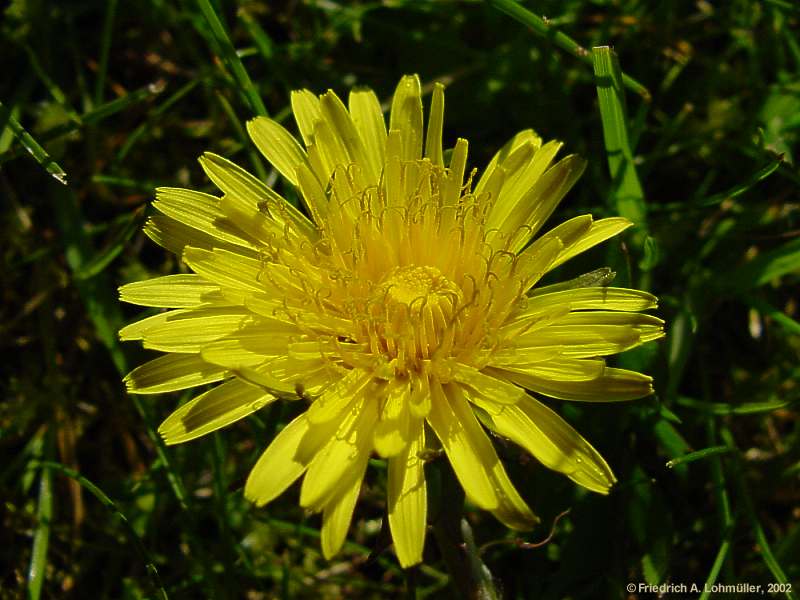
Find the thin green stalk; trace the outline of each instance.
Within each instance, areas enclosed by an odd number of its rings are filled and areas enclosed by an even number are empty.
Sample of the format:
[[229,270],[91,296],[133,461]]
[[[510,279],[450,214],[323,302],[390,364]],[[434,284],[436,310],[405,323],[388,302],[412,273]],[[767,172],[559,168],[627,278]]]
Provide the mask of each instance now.
[[[536,34],[550,41],[560,48],[588,65],[592,65],[592,57],[588,50],[567,35],[553,28],[549,22],[531,12],[513,0],[486,0],[489,4],[528,27]],[[645,86],[623,72],[622,81],[626,87],[647,101],[651,100],[651,94]]]
[[7,126],[20,142],[25,149],[31,154],[38,164],[42,167],[59,182],[65,185],[67,184],[67,174],[64,170],[46,151],[22,126],[19,122],[4,105],[0,101],[0,122],[6,122]]
[[268,113],[259,93],[253,84],[243,64],[234,47],[222,22],[215,11],[209,0],[197,0],[197,3],[221,49],[223,60],[227,65],[238,84],[240,89],[251,109],[257,115],[267,116]]

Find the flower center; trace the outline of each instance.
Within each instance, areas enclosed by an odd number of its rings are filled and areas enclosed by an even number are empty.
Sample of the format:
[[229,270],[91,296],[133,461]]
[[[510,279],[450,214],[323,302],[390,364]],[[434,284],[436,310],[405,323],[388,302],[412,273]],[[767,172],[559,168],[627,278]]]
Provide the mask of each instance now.
[[409,265],[395,268],[387,274],[373,292],[370,299],[370,336],[374,344],[382,348],[392,359],[396,359],[395,368],[402,372],[410,368],[417,370],[421,368],[421,361],[435,358],[437,354],[447,354],[452,347],[459,307],[463,301],[463,294],[459,287],[442,274],[437,267]]
[[459,298],[461,294],[460,289],[452,282],[445,277],[438,268],[431,266],[419,266],[411,265],[394,269],[385,277],[379,288],[390,304],[397,304],[409,307],[416,302],[433,303],[437,305],[441,303],[448,304]]

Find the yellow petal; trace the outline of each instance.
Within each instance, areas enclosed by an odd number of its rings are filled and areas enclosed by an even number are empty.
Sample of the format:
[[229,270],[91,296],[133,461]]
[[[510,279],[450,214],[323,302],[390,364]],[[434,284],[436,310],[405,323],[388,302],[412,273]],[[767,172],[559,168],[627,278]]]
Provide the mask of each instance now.
[[375,173],[379,173],[383,167],[386,139],[386,126],[378,98],[371,90],[354,90],[349,94],[348,105],[353,122],[360,135],[367,153],[367,158]]
[[343,483],[346,479],[346,475],[354,472],[362,461],[367,459],[372,448],[372,430],[378,418],[376,403],[365,399],[363,395],[354,401],[345,411],[334,436],[316,455],[310,463],[301,488],[300,505],[313,510],[318,510],[325,506],[333,497],[342,492]]
[[508,438],[528,451],[547,467],[563,473],[577,483],[593,491],[605,494],[616,481],[612,471],[599,453],[577,432],[553,411],[538,401],[530,397],[514,406],[506,406],[500,414],[487,416],[490,426],[498,433]]
[[411,424],[411,418],[409,406],[411,391],[408,385],[393,385],[389,390],[383,402],[383,408],[380,413],[379,420],[373,433],[375,451],[384,458],[393,456],[404,450],[408,444],[409,434],[409,428]]
[[367,455],[365,454],[361,462],[353,468],[353,472],[348,474],[346,487],[338,498],[328,503],[323,510],[321,537],[321,545],[324,557],[329,560],[338,553],[344,543],[351,520],[356,502],[361,488],[364,473],[367,463]]
[[347,374],[332,385],[318,398],[312,403],[307,412],[307,417],[310,423],[315,424],[326,422],[341,416],[344,410],[351,405],[354,399],[361,394],[372,378],[371,374],[361,369],[352,369]]
[[305,415],[300,415],[285,427],[275,438],[264,453],[260,457],[248,476],[244,491],[245,497],[259,506],[266,504],[285,491],[307,468],[307,462],[301,461],[296,456],[298,447],[310,429]]
[[508,477],[502,462],[498,462],[493,470],[492,477],[498,499],[498,507],[492,511],[495,517],[509,528],[519,530],[530,530],[540,520],[533,513],[521,497]]
[[361,168],[370,185],[377,185],[379,172],[374,170],[367,154],[365,147],[352,119],[345,106],[334,92],[329,91],[321,97],[320,105],[323,118],[327,121],[345,149],[349,159],[339,164],[345,164],[355,163]]
[[189,388],[222,380],[228,375],[228,371],[223,367],[209,364],[196,354],[167,354],[141,365],[129,373],[124,379],[129,393],[150,394],[162,393]]
[[198,248],[188,247],[184,250],[183,259],[195,272],[207,280],[222,287],[238,289],[246,291],[261,292],[267,286],[261,281],[263,264],[261,260],[225,250],[217,249],[211,251]]
[[527,162],[509,174],[507,181],[502,190],[487,219],[487,225],[489,229],[498,228],[511,232],[512,228],[504,224],[516,213],[530,210],[529,201],[539,197],[530,195],[562,146],[562,143],[554,140],[537,149],[535,146],[531,148],[532,152]]
[[305,145],[309,146],[313,139],[314,130],[317,122],[321,119],[321,113],[319,103],[319,99],[311,92],[307,90],[297,90],[291,92],[291,101],[292,111]]
[[582,287],[533,296],[527,299],[523,310],[516,318],[521,318],[549,310],[555,306],[569,306],[571,310],[592,310],[596,309],[622,311],[642,311],[657,308],[658,304],[655,296],[644,291],[613,287],[598,286],[594,287]]
[[540,148],[542,140],[532,129],[526,129],[516,134],[496,153],[487,166],[475,187],[474,192],[476,196],[483,192],[487,183],[492,177],[495,170],[500,166],[506,167],[505,161],[517,150],[523,146],[527,146],[525,161],[526,164],[535,151]]
[[644,341],[649,341],[663,336],[664,320],[651,315],[632,312],[623,312],[592,311],[588,312],[572,312],[555,326],[576,327],[582,327],[599,330],[603,328],[631,329],[639,333]]
[[391,108],[389,129],[400,131],[402,139],[402,160],[416,160],[422,158],[423,132],[423,110],[421,98],[421,85],[418,75],[406,75],[399,82],[393,97]]
[[593,222],[589,230],[578,238],[565,245],[562,252],[551,267],[554,268],[573,257],[598,244],[608,239],[617,235],[634,224],[627,219],[620,217],[610,217]]
[[141,340],[146,330],[163,324],[170,318],[175,315],[184,314],[190,311],[184,310],[176,310],[162,312],[134,322],[122,328],[119,332],[120,341],[128,341]]
[[158,430],[168,445],[185,442],[199,437],[235,422],[256,411],[274,400],[274,396],[267,394],[262,390],[238,379],[234,379],[216,387],[185,404],[172,413],[161,425]]
[[[327,186],[337,166],[350,164],[350,158],[346,148],[341,139],[334,130],[332,124],[325,118],[316,123],[313,136],[313,143],[309,145],[309,164],[313,169],[319,182]],[[318,152],[315,157],[314,151]]]
[[482,394],[489,397],[495,402],[503,404],[513,404],[517,402],[526,395],[525,391],[517,386],[506,381],[486,374],[473,367],[459,363],[456,363],[452,373],[455,380],[462,384],[478,391]]
[[432,164],[442,167],[444,166],[443,158],[442,141],[444,114],[444,85],[437,82],[434,86],[429,116],[425,146],[425,157],[430,159]]
[[[240,307],[222,307],[218,308],[203,308],[181,311],[171,311],[162,323],[152,325],[142,332],[143,347],[166,352],[199,353],[205,345],[232,333],[252,318],[248,310]],[[127,328],[120,332],[121,337],[124,331],[128,334]]]
[[318,239],[318,233],[311,222],[299,211],[257,178],[232,162],[214,153],[207,152],[198,160],[210,179],[225,195],[220,201],[220,208],[237,226],[257,240],[269,240],[275,235],[284,236],[286,224],[295,229],[300,235],[312,240]]
[[300,188],[302,197],[307,208],[313,219],[316,223],[321,225],[325,223],[328,212],[328,201],[323,188],[319,180],[309,165],[304,163],[298,166],[297,174],[298,184]]
[[499,458],[464,397],[459,385],[448,385],[446,389],[435,379],[431,383],[432,401],[428,421],[442,444],[456,475],[470,500],[481,508],[489,510],[497,508],[499,503],[491,475]]
[[[536,352],[536,350],[557,351],[560,355],[575,358],[582,358],[615,354],[634,347],[642,343],[640,333],[631,327],[597,326],[586,327],[553,325],[537,332],[529,333],[519,336],[515,340],[515,347],[521,350],[521,356],[528,352]],[[509,356],[509,360],[503,360],[502,363],[513,366],[514,362]],[[519,364],[526,364],[521,357]],[[493,360],[491,364],[502,364]]]
[[[566,358],[562,356],[548,361],[539,362],[529,365],[509,365],[504,367],[505,369],[526,374],[552,382],[567,382],[592,381],[602,377],[606,367],[603,359],[582,359]],[[509,384],[518,389],[514,384]]]
[[257,245],[245,233],[226,217],[220,206],[220,199],[214,196],[188,189],[162,187],[156,189],[156,199],[152,206],[165,215],[192,228],[203,232],[218,240],[253,251],[257,251]]
[[245,249],[240,246],[232,245],[204,232],[184,224],[164,215],[157,214],[147,219],[143,231],[149,238],[157,244],[180,257],[187,246],[209,249],[217,247],[245,253]]
[[425,447],[424,421],[415,419],[412,424],[409,442],[402,453],[389,459],[388,464],[388,520],[397,556],[401,566],[406,568],[421,562],[426,530],[427,508],[427,496],[423,460],[418,457]]
[[297,185],[296,171],[298,166],[307,161],[307,155],[295,138],[281,125],[269,118],[261,116],[251,120],[247,124],[248,133],[258,149],[273,166],[288,180],[294,185]]
[[209,301],[219,302],[221,297],[219,286],[195,274],[176,274],[127,284],[119,287],[120,300],[126,302],[143,306],[171,308],[190,308],[197,307]]
[[213,342],[203,348],[202,355],[205,361],[235,369],[243,367],[253,367],[264,362],[269,357],[285,354],[292,339],[301,333],[294,324],[281,321],[276,319],[260,318],[234,332],[230,335]]
[[[647,396],[653,393],[651,377],[635,372],[622,369],[606,367],[601,377],[593,380],[583,381],[558,381],[550,380],[527,373],[505,370],[498,374],[527,389],[551,397],[566,400],[593,402],[609,402],[633,400]],[[491,372],[495,369],[486,369]]]
[[[544,223],[564,196],[581,176],[586,166],[586,161],[577,155],[569,155],[547,171],[537,180],[535,184],[522,198],[499,227],[510,234],[515,234],[508,248],[512,252],[518,252],[536,233]],[[503,202],[502,198],[498,201]]]

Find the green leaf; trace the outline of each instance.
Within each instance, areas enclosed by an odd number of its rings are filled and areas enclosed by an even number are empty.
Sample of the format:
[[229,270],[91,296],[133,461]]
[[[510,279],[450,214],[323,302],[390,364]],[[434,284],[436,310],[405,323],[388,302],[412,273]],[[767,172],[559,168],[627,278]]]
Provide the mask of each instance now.
[[[592,53],[603,131],[603,136],[612,183],[612,198],[620,215],[629,219],[642,231],[646,231],[646,208],[643,190],[636,169],[628,133],[625,100],[621,73],[615,53],[608,47],[594,47]],[[643,238],[638,244],[644,243]]]

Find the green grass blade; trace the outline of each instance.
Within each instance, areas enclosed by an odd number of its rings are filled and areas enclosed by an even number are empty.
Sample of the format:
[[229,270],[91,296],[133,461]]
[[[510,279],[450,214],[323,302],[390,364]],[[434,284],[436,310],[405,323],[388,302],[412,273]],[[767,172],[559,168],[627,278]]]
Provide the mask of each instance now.
[[[529,11],[514,0],[487,0],[489,4],[528,27],[536,34],[550,41],[558,47],[587,64],[592,65],[592,59],[589,51],[567,35],[555,29],[544,19]],[[626,87],[649,102],[651,96],[649,90],[643,85],[628,75],[622,73],[622,81]]]
[[202,76],[191,80],[185,84],[149,113],[146,121],[138,126],[127,138],[114,159],[114,165],[121,164],[135,145],[154,125],[166,112],[187,95],[199,84],[205,80]]
[[[81,115],[74,121],[50,128],[38,136],[41,141],[45,142],[71,133],[87,125],[96,124],[143,101],[147,100],[161,93],[164,89],[163,84],[151,84],[126,95],[97,107]],[[45,164],[51,164],[51,168],[58,168],[63,177],[63,181],[55,174],[53,175],[63,183],[66,183],[66,175],[63,171],[32,138],[30,138],[46,157]],[[24,151],[12,149],[0,155],[0,165],[5,163],[22,155]],[[6,111],[0,102],[0,123],[6,116]],[[23,146],[32,154],[37,157],[33,149],[27,147],[23,140]],[[17,122],[9,114],[9,124]]]
[[776,401],[744,403],[733,405],[722,403],[705,402],[684,396],[678,396],[677,401],[679,405],[688,407],[703,413],[715,415],[746,415],[759,414],[773,411],[785,407],[789,405],[789,401],[784,400]]
[[670,460],[665,464],[669,468],[673,468],[678,465],[704,459],[713,456],[730,453],[730,448],[726,446],[714,446],[686,454]]
[[787,242],[780,246],[757,256],[753,259],[731,273],[729,277],[719,282],[723,290],[735,293],[741,292],[764,285],[776,278],[791,273],[796,273],[800,271],[800,237]]
[[234,77],[240,89],[251,109],[256,115],[266,116],[268,113],[259,93],[253,84],[230,39],[223,24],[214,9],[209,0],[197,0],[198,5],[206,20],[223,54],[222,58]]
[[[612,196],[619,214],[631,220],[642,232],[646,232],[646,208],[643,190],[634,163],[632,149],[629,140],[624,92],[621,80],[621,72],[614,52],[608,47],[595,47],[592,51],[604,140],[612,183]],[[643,238],[640,243],[645,243]]]
[[[128,371],[127,360],[120,346],[117,333],[123,322],[120,306],[112,283],[102,273],[90,279],[74,279],[74,283],[84,303],[88,315],[100,340],[108,350],[112,360],[120,375],[125,375]],[[68,190],[62,188],[63,193],[56,196],[54,204],[56,221],[61,231],[67,262],[73,273],[78,272],[91,261],[92,249],[75,196]],[[183,509],[188,510],[188,495],[167,454],[164,443],[157,433],[151,418],[144,404],[139,396],[131,394],[130,399],[145,424],[147,435],[154,447],[158,457],[165,470],[167,479],[174,495]]]
[[734,198],[742,194],[761,181],[773,174],[783,163],[783,156],[781,155],[758,170],[749,177],[740,183],[723,192],[712,195],[694,206],[703,208],[717,205],[727,199]]
[[58,181],[66,186],[67,183],[67,174],[63,169],[46,151],[22,126],[6,107],[0,101],[0,122],[5,121],[7,126],[23,146],[44,169]]
[[731,548],[731,540],[735,525],[734,522],[723,534],[723,539],[708,575],[704,583],[703,591],[698,600],[706,600],[710,598],[712,593],[713,587],[717,580],[720,572],[727,558]]
[[72,118],[77,119],[77,112],[70,104],[63,90],[49,75],[44,69],[41,64],[38,57],[32,48],[27,44],[23,44],[23,48],[28,58],[31,69],[36,75],[48,91],[55,102],[65,109],[68,115]]
[[113,236],[106,249],[97,253],[87,262],[73,272],[73,276],[79,280],[83,280],[88,279],[97,275],[105,269],[124,249],[128,241],[140,230],[145,209],[142,207],[131,213],[127,219]]
[[129,537],[133,542],[145,563],[146,569],[153,585],[163,600],[168,599],[157,569],[147,550],[128,519],[109,496],[102,491],[98,486],[76,471],[67,467],[60,463],[49,461],[43,461],[35,466],[43,468],[43,474],[49,474],[50,470],[54,470],[67,477],[72,479],[89,492],[116,516],[126,529]]
[[[738,449],[729,429],[725,428],[720,431],[723,442],[737,453],[737,463],[736,468],[732,469],[743,502],[745,514],[751,526],[756,541],[759,547],[762,558],[767,567],[777,582],[783,584],[789,584],[789,580],[774,554],[765,532],[756,514],[750,493],[738,464],[741,459],[738,458]],[[785,594],[789,600],[798,600],[791,587]]]
[[258,51],[262,58],[268,63],[271,61],[274,54],[274,44],[258,22],[246,11],[239,12],[239,18],[250,36],[253,40]]
[[34,533],[32,554],[28,574],[28,600],[36,600],[40,599],[47,568],[47,558],[53,512],[53,500],[52,477],[49,471],[43,470],[40,475],[37,508],[37,520]]
[[108,67],[108,59],[112,38],[114,22],[118,0],[108,0],[106,7],[106,11],[101,38],[100,53],[98,61],[97,78],[95,83],[94,100],[95,105],[101,104],[103,100],[105,86]]

